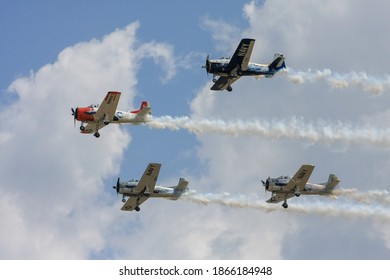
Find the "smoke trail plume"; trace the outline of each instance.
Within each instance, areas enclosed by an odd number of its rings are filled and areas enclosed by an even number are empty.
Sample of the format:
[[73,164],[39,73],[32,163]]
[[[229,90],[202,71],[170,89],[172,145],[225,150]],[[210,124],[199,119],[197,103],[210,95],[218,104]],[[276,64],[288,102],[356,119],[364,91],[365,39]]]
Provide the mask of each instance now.
[[187,117],[178,117],[164,116],[156,118],[148,124],[150,127],[158,129],[169,129],[173,130],[184,129],[197,135],[214,133],[215,134],[222,134],[234,136],[258,136],[271,139],[286,138],[296,140],[304,140],[312,142],[322,142],[326,143],[337,142],[348,144],[369,144],[379,146],[385,148],[390,148],[390,129],[380,129],[366,126],[362,127],[347,125],[340,122],[331,124],[324,121],[320,121],[316,123],[304,123],[303,118],[294,118],[287,120],[267,121],[263,120],[245,121],[235,120],[237,121],[209,120],[205,119],[201,120],[194,120]]
[[390,206],[390,195],[388,191],[384,190],[380,191],[378,190],[374,190],[366,192],[361,192],[356,189],[338,189],[333,191],[333,195],[348,198],[360,203],[376,205],[381,204],[388,207]]
[[368,76],[365,72],[352,72],[343,74],[335,72],[334,73],[329,69],[320,70],[312,71],[310,68],[307,72],[301,71],[297,71],[291,68],[288,68],[281,73],[285,74],[288,80],[296,84],[302,84],[306,82],[314,82],[323,80],[329,84],[332,88],[337,89],[342,89],[352,87],[356,87],[364,91],[369,92],[372,94],[377,95],[381,94],[386,91],[390,93],[390,76],[380,78]]
[[382,207],[365,205],[349,204],[322,203],[310,204],[300,204],[294,203],[290,205],[288,209],[283,209],[279,204],[275,205],[267,203],[258,199],[254,196],[236,195],[231,195],[227,193],[218,194],[206,193],[208,194],[185,195],[180,198],[183,200],[204,205],[213,204],[235,208],[242,208],[260,210],[265,212],[282,211],[287,213],[308,214],[318,215],[330,217],[368,218],[376,218],[390,221],[390,210]]

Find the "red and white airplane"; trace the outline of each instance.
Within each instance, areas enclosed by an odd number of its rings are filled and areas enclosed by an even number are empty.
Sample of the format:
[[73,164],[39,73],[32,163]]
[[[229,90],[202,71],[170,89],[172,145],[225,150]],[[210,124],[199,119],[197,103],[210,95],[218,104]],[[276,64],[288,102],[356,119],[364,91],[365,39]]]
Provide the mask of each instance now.
[[74,122],[81,121],[80,130],[81,133],[92,134],[96,137],[100,137],[99,130],[110,123],[130,123],[136,125],[152,121],[151,110],[150,104],[146,101],[143,101],[139,110],[131,111],[120,111],[116,110],[120,98],[121,92],[111,91],[107,93],[107,94],[101,104],[93,104],[87,107],[78,107],[75,109],[71,108],[74,118]]

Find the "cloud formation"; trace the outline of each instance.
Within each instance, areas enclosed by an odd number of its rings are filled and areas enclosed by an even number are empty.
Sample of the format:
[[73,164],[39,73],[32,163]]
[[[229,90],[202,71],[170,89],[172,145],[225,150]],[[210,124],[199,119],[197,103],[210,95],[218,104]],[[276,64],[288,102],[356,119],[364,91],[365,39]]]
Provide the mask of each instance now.
[[[314,197],[307,198],[289,215],[278,215],[261,228],[285,224],[284,230],[272,230],[269,234],[276,234],[281,242],[272,244],[266,253],[258,254],[259,259],[271,255],[286,258],[305,259],[309,256],[333,258],[337,259],[353,255],[348,253],[349,247],[340,245],[338,249],[327,253],[326,257],[321,252],[323,242],[335,242],[341,244],[352,236],[358,245],[354,247],[354,258],[382,258],[390,255],[385,223],[377,222],[376,214],[381,215],[387,211],[388,205],[383,203],[377,208],[380,198],[372,193],[380,189],[387,190],[388,184],[386,179],[389,166],[387,151],[382,141],[365,140],[386,137],[389,121],[383,117],[388,115],[387,104],[390,100],[386,94],[389,88],[386,65],[389,59],[376,55],[386,50],[385,40],[377,40],[374,30],[383,24],[385,16],[383,11],[389,8],[388,4],[382,3],[371,7],[363,1],[325,1],[320,3],[304,0],[289,2],[278,0],[261,3],[251,0],[243,9],[250,26],[241,32],[241,37],[255,37],[256,41],[251,60],[257,62],[263,62],[271,59],[274,53],[281,52],[286,56],[287,71],[271,79],[256,80],[244,77],[234,84],[233,92],[209,92],[210,84],[205,85],[191,103],[192,114],[186,119],[164,118],[160,127],[171,128],[183,128],[195,133],[200,145],[198,154],[209,167],[209,174],[205,175],[204,182],[214,182],[210,194],[227,193],[251,194],[260,177],[292,175],[302,163],[312,163],[317,167],[310,181],[319,181],[330,172],[335,172],[340,177],[342,186],[360,185],[356,192],[343,192],[345,198],[330,202]],[[306,245],[299,232],[307,232],[320,237],[314,253]],[[327,227],[319,227],[324,231],[320,233],[315,230],[307,217],[298,215],[300,211],[315,214],[317,224],[326,223]],[[368,239],[369,234],[374,240],[372,246],[385,249],[369,256],[365,254],[365,243],[359,242]],[[356,217],[342,229],[349,234],[335,234],[334,230],[349,214]],[[210,202],[222,205],[239,202],[220,197]],[[262,214],[249,212],[242,209],[250,220],[258,222]],[[259,240],[266,236],[258,226]],[[231,55],[238,42],[225,55]],[[246,240],[247,234],[240,233],[241,240]],[[367,11],[376,15],[368,20]],[[370,229],[356,232],[357,228],[367,229],[367,223]],[[358,216],[369,220],[364,223]],[[302,72],[294,69],[310,69]],[[344,199],[352,199],[346,205]]]
[[117,126],[109,126],[102,131],[103,137],[98,141],[80,133],[73,125],[70,108],[101,102],[107,91],[114,90],[123,91],[119,107],[135,108],[132,104],[136,92],[137,78],[137,71],[142,60],[151,56],[158,62],[163,61],[167,80],[175,74],[174,65],[165,63],[172,60],[172,50],[170,46],[154,42],[139,44],[135,35],[140,23],[135,22],[122,29],[118,29],[102,38],[80,43],[65,48],[54,63],[45,65],[28,76],[17,79],[10,85],[8,91],[17,97],[15,102],[0,112],[2,121],[0,128],[0,167],[0,208],[3,230],[0,234],[0,258],[49,259],[80,259],[89,258],[110,247],[109,243],[112,225],[118,222],[112,213],[117,210],[106,195],[104,179],[118,173],[121,161],[125,150],[131,141],[131,136]]
[[[388,176],[387,133],[390,98],[385,94],[388,90],[386,72],[389,58],[380,56],[388,50],[388,39],[374,31],[380,26],[387,30],[389,4],[331,0],[319,3],[306,0],[292,1],[274,0],[261,3],[252,0],[242,8],[249,25],[244,31],[226,21],[201,17],[203,26],[210,30],[217,49],[231,56],[241,36],[257,38],[251,60],[262,62],[270,60],[275,52],[284,52],[290,69],[328,69],[332,70],[290,72],[287,76],[258,80],[243,78],[236,83],[232,94],[209,91],[210,83],[200,86],[190,103],[191,113],[187,119],[156,119],[155,126],[182,127],[194,132],[198,143],[191,155],[197,153],[193,164],[206,171],[199,176],[188,171],[189,187],[198,191],[193,204],[182,201],[151,200],[144,203],[140,214],[120,212],[120,199],[113,200],[105,180],[118,174],[132,138],[129,133],[117,126],[105,127],[98,141],[91,136],[81,135],[73,125],[70,108],[100,102],[108,90],[123,91],[119,108],[134,108],[138,80],[137,75],[145,59],[156,63],[163,71],[160,81],[167,84],[177,75],[179,62],[175,61],[175,48],[169,44],[154,41],[142,42],[137,39],[138,21],[101,38],[67,47],[59,55],[56,61],[13,81],[8,91],[15,96],[15,103],[1,109],[0,140],[0,214],[5,231],[0,232],[0,258],[15,259],[81,259],[88,258],[139,259],[275,259],[340,258],[350,256],[362,259],[367,258],[367,247],[383,249],[371,253],[368,257],[389,258],[390,238],[387,224],[388,208]],[[360,186],[355,189],[342,189],[338,201],[314,197],[294,201],[287,211],[267,205],[257,196],[265,191],[259,187],[260,178],[293,173],[303,162],[317,165],[312,181],[323,180],[331,171],[339,175],[343,186]],[[187,58],[191,61],[195,56],[204,61],[196,48]],[[328,250],[322,244],[337,244],[337,250]],[[251,137],[260,126],[262,137]],[[246,136],[236,138],[237,129]],[[366,90],[377,97],[360,93]],[[354,145],[346,149],[342,146],[346,143]],[[335,73],[349,73],[336,78]],[[380,87],[373,77],[380,77]],[[230,193],[238,193],[238,197],[230,197]],[[334,139],[331,133],[341,135]]]

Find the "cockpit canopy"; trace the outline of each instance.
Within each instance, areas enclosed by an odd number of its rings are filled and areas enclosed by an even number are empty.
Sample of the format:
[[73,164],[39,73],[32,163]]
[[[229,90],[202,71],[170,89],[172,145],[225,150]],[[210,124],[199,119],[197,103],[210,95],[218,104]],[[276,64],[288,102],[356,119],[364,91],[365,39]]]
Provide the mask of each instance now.
[[131,179],[127,182],[138,182],[140,181],[135,179]]
[[87,107],[89,108],[98,108],[99,106],[99,104],[92,104]]
[[276,179],[280,180],[289,180],[290,178],[290,176],[281,176]]
[[139,181],[139,180],[132,179],[126,182],[125,183],[126,187],[132,188],[136,187]]

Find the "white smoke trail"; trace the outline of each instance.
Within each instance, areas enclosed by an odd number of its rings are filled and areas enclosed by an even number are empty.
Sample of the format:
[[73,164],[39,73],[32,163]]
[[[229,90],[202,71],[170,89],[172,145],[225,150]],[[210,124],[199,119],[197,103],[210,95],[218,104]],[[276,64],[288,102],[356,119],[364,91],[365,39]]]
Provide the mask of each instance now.
[[195,203],[206,205],[210,204],[214,204],[236,208],[246,208],[262,210],[266,212],[271,212],[276,210],[275,205],[268,205],[262,201],[258,200],[256,196],[250,196],[238,194],[234,196],[228,193],[215,194],[209,193],[205,193],[207,194],[202,194],[184,195],[180,197],[181,199]]
[[365,72],[353,72],[342,74],[337,72],[333,73],[330,69],[319,70],[313,71],[310,68],[307,72],[301,71],[297,71],[291,68],[287,68],[281,73],[287,76],[288,80],[296,84],[302,84],[306,82],[314,82],[323,80],[329,84],[332,88],[337,89],[342,89],[351,87],[356,87],[364,91],[369,92],[375,95],[379,95],[386,91],[390,93],[390,76],[386,75],[387,76],[381,78],[373,77],[368,76]]
[[208,194],[184,195],[180,199],[187,201],[204,205],[213,204],[235,208],[243,208],[260,210],[266,212],[281,211],[289,213],[306,214],[318,215],[332,217],[364,218],[376,218],[390,221],[390,210],[382,207],[365,205],[347,204],[338,205],[331,203],[323,204],[325,203],[307,204],[291,204],[288,209],[283,209],[280,205],[268,204],[265,202],[258,199],[254,196],[236,195],[234,196],[227,193],[222,194],[218,194],[206,193]]
[[357,202],[367,204],[372,204],[376,205],[381,204],[388,207],[390,206],[390,195],[388,191],[384,190],[380,191],[378,190],[374,190],[366,192],[361,192],[356,189],[343,189],[338,189],[333,191],[333,195],[348,198],[356,201]]
[[370,127],[360,127],[348,125],[338,122],[333,124],[322,121],[315,123],[304,123],[303,118],[293,118],[288,120],[268,121],[263,120],[245,121],[235,120],[237,121],[209,120],[194,120],[187,117],[178,117],[165,116],[156,118],[148,124],[150,127],[158,129],[169,129],[173,130],[184,129],[197,135],[214,133],[235,136],[257,136],[274,139],[281,138],[286,138],[296,140],[305,140],[313,142],[322,142],[326,143],[337,142],[341,142],[347,144],[354,144],[358,143],[375,145],[385,148],[390,148],[390,130]]

